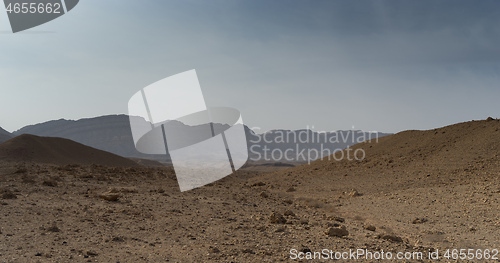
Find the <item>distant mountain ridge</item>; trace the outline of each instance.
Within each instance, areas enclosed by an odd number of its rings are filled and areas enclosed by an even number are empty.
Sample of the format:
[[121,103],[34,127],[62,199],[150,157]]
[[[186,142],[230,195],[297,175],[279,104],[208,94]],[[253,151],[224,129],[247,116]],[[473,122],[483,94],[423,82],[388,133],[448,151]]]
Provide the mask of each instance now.
[[125,157],[147,158],[151,158],[151,156],[140,153],[135,148],[130,127],[129,118],[127,115],[109,115],[92,118],[88,118],[77,120],[67,120],[63,119],[55,120],[33,125],[26,126],[12,133],[16,136],[24,134],[30,134],[40,136],[66,138],[85,145]]
[[12,138],[13,137],[11,133],[7,132],[7,131],[0,127],[0,143],[4,143],[3,142],[8,140]]
[[[40,136],[65,138],[101,150],[125,157],[142,158],[157,160],[166,162],[165,156],[144,154],[136,150],[133,139],[128,115],[108,115],[99,117],[76,120],[60,119],[24,127],[12,133],[17,136],[24,134],[30,134]],[[304,151],[315,149],[318,153],[323,152],[322,156],[358,143],[362,140],[385,136],[390,134],[384,133],[372,134],[360,131],[341,131],[322,133],[309,130],[275,130],[262,134],[257,134],[245,125],[245,131],[247,138],[250,160],[302,162],[309,161],[301,158]],[[224,129],[229,126],[215,123],[214,130]],[[274,150],[274,156],[269,156]]]

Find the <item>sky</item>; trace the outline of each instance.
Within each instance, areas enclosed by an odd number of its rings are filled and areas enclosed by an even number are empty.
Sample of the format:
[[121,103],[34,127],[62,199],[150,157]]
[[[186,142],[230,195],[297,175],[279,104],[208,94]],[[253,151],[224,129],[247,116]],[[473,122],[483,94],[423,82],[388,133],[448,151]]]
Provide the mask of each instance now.
[[0,126],[11,132],[28,125],[56,119],[77,119],[113,114],[127,114],[128,101],[134,93],[156,81],[195,68],[207,105],[232,107],[240,110],[245,124],[259,132],[275,129],[298,129],[311,128],[316,131],[357,130],[391,132],[413,129],[431,129],[465,121],[500,117],[500,1],[421,0],[417,1],[255,0],[198,0],[140,0],[82,0],[76,7],[64,16],[32,29],[12,34],[6,12],[0,12]]

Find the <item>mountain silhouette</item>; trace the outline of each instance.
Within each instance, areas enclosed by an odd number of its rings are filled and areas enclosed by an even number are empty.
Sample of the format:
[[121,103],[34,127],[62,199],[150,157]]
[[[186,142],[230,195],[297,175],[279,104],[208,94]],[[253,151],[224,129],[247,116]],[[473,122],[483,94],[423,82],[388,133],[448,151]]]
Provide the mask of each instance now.
[[0,126],[0,143],[4,143],[3,142],[8,140],[12,138],[12,134],[11,134],[2,128]]
[[[155,159],[154,156],[146,155],[141,153],[136,150],[133,142],[128,115],[109,115],[92,118],[88,118],[77,120],[66,120],[64,119],[54,120],[38,124],[26,126],[12,133],[16,136],[24,134],[29,134],[47,137],[56,137],[69,139],[82,144],[101,150],[125,157],[146,158]],[[162,155],[157,158],[164,158]]]
[[[153,155],[141,153],[135,148],[128,115],[108,115],[99,117],[76,120],[60,119],[24,127],[12,133],[13,135],[30,134],[41,136],[66,138],[85,145],[125,157],[149,159],[165,162],[170,161],[163,155]],[[275,130],[262,134],[257,134],[246,126],[245,127],[250,160],[298,162],[307,162],[300,153],[308,150],[317,151],[320,157],[348,147],[366,139],[386,136],[389,133],[373,133],[358,131],[338,131],[321,133],[309,130]],[[214,123],[214,131],[226,130],[230,126],[226,124]],[[200,130],[209,130],[209,124],[204,124],[191,129]],[[186,129],[186,125],[173,122],[179,130]],[[195,142],[198,138],[186,138],[186,142]],[[273,150],[275,152],[274,156],[270,156]],[[281,156],[275,153],[284,153]],[[271,158],[265,159],[266,156]]]

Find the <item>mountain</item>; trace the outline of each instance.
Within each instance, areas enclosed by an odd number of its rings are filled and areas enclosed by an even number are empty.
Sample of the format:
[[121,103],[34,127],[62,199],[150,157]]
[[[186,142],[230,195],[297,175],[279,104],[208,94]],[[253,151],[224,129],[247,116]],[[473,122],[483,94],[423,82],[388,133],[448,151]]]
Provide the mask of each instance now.
[[[359,131],[339,131],[322,133],[309,130],[275,130],[261,134],[257,134],[245,126],[245,130],[248,143],[250,161],[306,162],[345,148],[367,139],[385,136],[388,133],[371,133]],[[76,120],[67,120],[63,119],[27,126],[13,133],[14,135],[29,134],[40,136],[59,137],[69,139],[91,147],[126,157],[151,159],[166,162],[165,156],[144,154],[137,151],[134,144],[128,115],[109,115],[99,117]],[[225,124],[214,123],[214,131],[223,130],[230,126]],[[193,128],[191,130],[206,131],[210,129],[207,123]],[[173,124],[180,130],[186,129],[183,123]],[[197,138],[186,138],[186,142],[197,140]]]
[[0,160],[14,162],[23,162],[46,163],[62,165],[71,164],[78,164],[89,165],[93,164],[117,167],[135,167],[140,165],[129,159],[110,153],[92,148],[76,142],[67,139],[51,137],[41,137],[27,134],[23,134],[0,144]]
[[12,134],[11,134],[2,128],[0,126],[0,143],[4,143],[2,142],[9,140],[11,137],[12,139]]
[[40,136],[66,138],[91,147],[125,157],[160,159],[165,158],[162,156],[152,156],[140,153],[135,148],[132,137],[129,120],[129,116],[125,115],[110,115],[92,118],[88,118],[77,120],[67,120],[63,119],[50,121],[38,124],[26,126],[12,133],[15,135],[30,134]]

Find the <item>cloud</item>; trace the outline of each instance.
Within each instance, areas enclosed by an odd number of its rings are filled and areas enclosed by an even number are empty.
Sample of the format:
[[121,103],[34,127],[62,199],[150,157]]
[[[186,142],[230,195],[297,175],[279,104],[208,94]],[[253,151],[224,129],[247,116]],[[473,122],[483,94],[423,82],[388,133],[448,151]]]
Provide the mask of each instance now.
[[[246,123],[266,130],[276,128],[303,128],[309,124],[325,130],[346,129],[352,126],[370,130],[395,131],[411,128],[431,128],[454,121],[461,121],[498,114],[496,103],[491,98],[500,94],[497,87],[500,52],[499,16],[495,14],[500,6],[496,1],[313,1],[229,1],[89,1],[80,3],[70,14],[38,28],[57,32],[52,34],[1,35],[0,65],[3,95],[0,99],[0,111],[12,113],[0,117],[0,126],[13,130],[25,125],[57,118],[77,118],[116,113],[126,113],[127,99],[139,89],[165,77],[196,68],[209,106],[226,105],[240,109]],[[21,104],[23,110],[11,111]],[[463,105],[469,105],[464,113]]]

